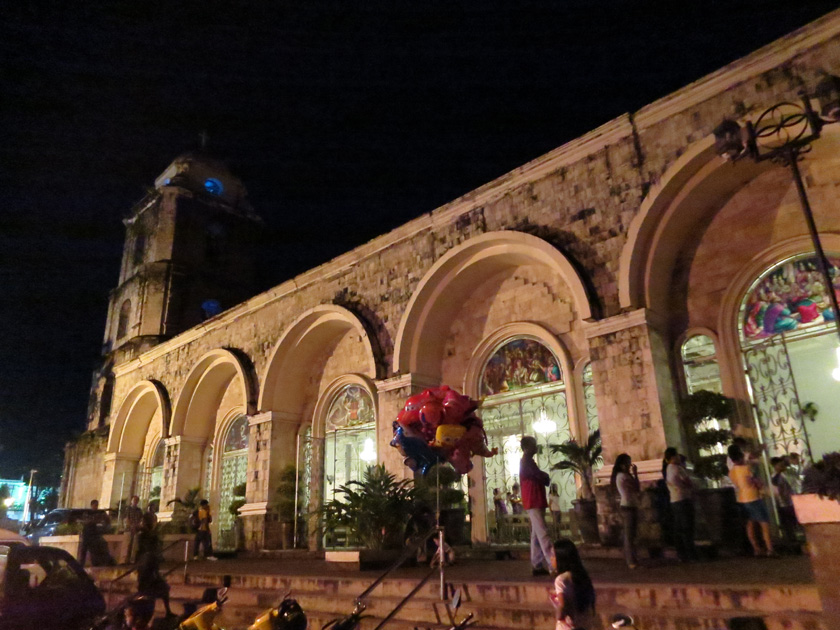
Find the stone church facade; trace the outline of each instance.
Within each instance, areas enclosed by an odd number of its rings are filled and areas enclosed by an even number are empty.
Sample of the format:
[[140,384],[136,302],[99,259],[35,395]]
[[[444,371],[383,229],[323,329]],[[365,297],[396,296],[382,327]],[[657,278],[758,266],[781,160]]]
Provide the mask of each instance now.
[[[154,190],[130,212],[119,286],[112,292],[102,369],[94,377],[87,440],[67,446],[62,505],[79,506],[94,498],[113,506],[132,494],[159,496],[164,521],[168,502],[196,486],[223,515],[237,485],[245,483],[245,505],[240,509],[248,548],[276,546],[276,488],[289,465],[298,468],[298,494],[314,509],[369,463],[380,462],[400,477],[412,474],[390,443],[393,421],[408,395],[444,383],[480,400],[489,441],[503,451],[493,460],[476,460],[469,484],[473,540],[494,540],[493,488],[510,491],[517,436],[538,431],[551,444],[601,428],[606,465],[627,451],[648,479],[656,477],[665,447],[688,448],[677,414],[679,397],[702,387],[719,391],[738,400],[738,423],[779,452],[808,447],[795,387],[785,419],[761,410],[774,402],[762,399],[761,371],[751,365],[784,351],[797,375],[796,352],[833,356],[838,340],[816,290],[811,320],[788,315],[773,320],[800,327],[752,335],[751,311],[759,289],[786,279],[809,272],[813,251],[789,169],[769,162],[727,162],[716,154],[713,131],[725,117],[742,123],[779,101],[797,101],[800,89],[813,89],[824,73],[840,76],[840,12],[836,12],[636,112],[622,116],[440,208],[256,296],[249,292],[249,243],[261,222],[247,202],[243,184],[221,164],[201,155],[182,155],[156,181]],[[830,257],[840,257],[840,125],[827,125],[800,165],[823,244]],[[809,398],[837,396],[839,383],[828,379]],[[574,496],[574,486],[558,477],[565,510]],[[820,426],[831,426],[833,412],[826,408]],[[233,517],[220,517],[218,536]]]

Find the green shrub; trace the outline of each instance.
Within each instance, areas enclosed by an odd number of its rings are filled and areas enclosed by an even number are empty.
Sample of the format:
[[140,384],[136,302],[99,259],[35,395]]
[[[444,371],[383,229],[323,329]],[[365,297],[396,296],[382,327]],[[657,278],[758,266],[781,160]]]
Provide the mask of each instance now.
[[680,404],[680,418],[686,429],[692,450],[691,458],[694,463],[694,471],[700,477],[716,481],[728,476],[725,445],[731,440],[730,425],[735,409],[734,400],[715,392],[700,390],[684,398]]
[[59,536],[72,535],[76,535],[81,534],[83,527],[82,522],[77,521],[72,523],[64,523],[60,524],[56,527],[54,535]]
[[336,490],[344,496],[340,499],[334,499],[326,503],[322,509],[326,529],[345,527],[351,538],[359,542],[364,548],[377,550],[403,547],[405,526],[410,517],[419,496],[412,480],[397,481],[396,477],[388,473],[383,465],[370,466],[365,472],[362,481],[351,481]]

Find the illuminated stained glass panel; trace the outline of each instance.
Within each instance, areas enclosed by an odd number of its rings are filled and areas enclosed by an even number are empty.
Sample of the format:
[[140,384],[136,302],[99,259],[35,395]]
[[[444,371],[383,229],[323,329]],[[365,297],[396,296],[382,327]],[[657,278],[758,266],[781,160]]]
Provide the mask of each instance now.
[[562,382],[563,377],[559,362],[548,348],[535,340],[526,338],[519,338],[507,342],[496,350],[485,366],[481,378],[481,395],[485,396],[537,386],[547,383]]
[[[756,282],[745,297],[742,303],[740,324],[742,340],[752,341],[825,323],[833,322],[834,318],[825,284],[820,273],[816,258],[813,254],[800,254],[777,264],[765,272]],[[834,292],[840,297],[840,255],[829,255]]]
[[374,403],[368,391],[364,388],[358,385],[351,384],[344,387],[334,398],[327,413],[326,425],[328,431],[346,427],[368,424],[376,421]]
[[218,541],[216,545],[219,549],[236,549],[236,542],[234,528],[235,517],[229,509],[234,499],[233,489],[238,485],[246,482],[247,476],[247,450],[225,453],[222,459],[221,470],[221,481],[219,499],[219,507],[217,516],[218,526]]
[[242,415],[235,419],[231,424],[224,438],[220,476],[219,493],[219,505],[217,518],[218,524],[218,541],[217,546],[221,549],[236,549],[236,543],[234,527],[235,515],[230,512],[230,506],[236,498],[233,492],[234,488],[247,481],[247,455],[249,426],[247,416]]
[[329,501],[335,498],[342,499],[342,494],[337,492],[338,488],[350,481],[361,480],[364,472],[368,467],[376,464],[376,433],[375,424],[333,431],[327,435],[325,442],[325,455],[324,500]]
[[243,415],[233,421],[229,429],[225,438],[223,452],[237,451],[247,449],[248,441],[249,427],[247,417]]

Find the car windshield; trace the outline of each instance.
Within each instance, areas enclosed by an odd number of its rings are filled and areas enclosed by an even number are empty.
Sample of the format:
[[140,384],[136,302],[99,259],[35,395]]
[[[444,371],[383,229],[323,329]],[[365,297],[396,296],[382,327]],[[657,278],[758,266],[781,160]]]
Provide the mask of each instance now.
[[64,512],[53,511],[45,516],[41,521],[37,527],[42,527],[46,526],[60,523],[65,515]]

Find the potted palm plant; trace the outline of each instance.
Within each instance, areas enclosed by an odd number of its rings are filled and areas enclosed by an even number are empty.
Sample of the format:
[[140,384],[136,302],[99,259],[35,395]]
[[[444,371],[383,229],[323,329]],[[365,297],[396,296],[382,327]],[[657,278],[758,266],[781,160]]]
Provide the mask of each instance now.
[[711,541],[717,546],[728,547],[736,551],[742,544],[742,529],[734,488],[720,484],[728,473],[726,448],[732,437],[731,424],[736,408],[734,400],[719,393],[706,390],[699,390],[683,398],[680,403],[679,417],[686,430],[690,451],[690,458],[694,465],[694,475],[706,481],[707,487],[696,490],[698,536]]
[[[295,548],[295,519],[300,517],[302,505],[296,505],[296,496],[297,470],[294,465],[289,465],[281,471],[276,491],[275,511],[280,527],[280,542],[283,550]],[[298,524],[303,525],[301,518]]]
[[349,544],[357,548],[353,551],[327,552],[326,560],[354,564],[362,568],[372,568],[388,564],[394,560],[404,545],[405,528],[419,496],[412,480],[397,480],[395,476],[388,473],[383,465],[370,466],[365,472],[361,481],[351,481],[337,489],[337,493],[342,496],[325,503],[322,509],[322,521],[327,538],[338,528],[346,530]]
[[602,463],[602,450],[600,430],[596,430],[588,436],[586,442],[580,443],[574,439],[568,440],[561,444],[553,444],[549,447],[552,454],[561,458],[551,469],[570,473],[576,475],[580,479],[579,496],[573,503],[582,539],[586,543],[596,543],[600,542],[597,517],[597,504],[594,493],[593,478],[595,468]]

